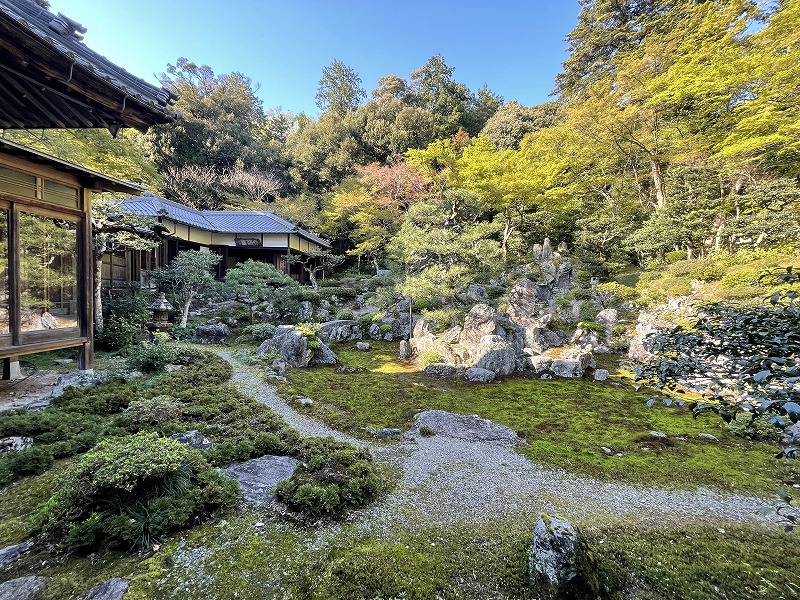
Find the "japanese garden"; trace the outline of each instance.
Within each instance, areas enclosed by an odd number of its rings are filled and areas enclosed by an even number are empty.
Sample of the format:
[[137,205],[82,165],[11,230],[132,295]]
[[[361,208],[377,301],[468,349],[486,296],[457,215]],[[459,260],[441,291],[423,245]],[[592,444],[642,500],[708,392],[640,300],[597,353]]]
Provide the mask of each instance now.
[[0,359],[0,600],[457,599],[798,599],[800,452],[800,0],[580,0],[549,100],[530,106],[491,90],[491,81],[472,90],[441,51],[413,70],[365,81],[354,67],[335,57],[317,73],[316,115],[265,106],[250,75],[168,55],[155,85],[94,51],[92,30],[61,14],[56,0],[0,0]]

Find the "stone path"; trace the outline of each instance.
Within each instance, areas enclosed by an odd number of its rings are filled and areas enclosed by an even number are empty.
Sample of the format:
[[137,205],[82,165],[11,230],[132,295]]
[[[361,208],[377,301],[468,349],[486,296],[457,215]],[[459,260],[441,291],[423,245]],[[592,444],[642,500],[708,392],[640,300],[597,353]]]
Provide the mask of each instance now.
[[292,426],[305,435],[330,436],[370,450],[378,462],[401,474],[396,487],[379,502],[352,515],[350,519],[365,527],[389,530],[394,524],[403,523],[413,526],[443,525],[472,520],[492,520],[517,515],[528,515],[534,519],[542,512],[558,514],[580,522],[593,522],[618,518],[643,524],[684,523],[688,520],[719,522],[749,522],[768,521],[757,512],[767,502],[761,498],[726,494],[704,489],[692,491],[637,486],[603,481],[532,463],[507,443],[464,440],[438,435],[388,444],[360,440],[333,430],[315,419],[297,412],[278,397],[274,387],[262,381],[256,369],[238,363],[228,351],[216,351],[234,366],[233,382],[246,394],[274,409]]

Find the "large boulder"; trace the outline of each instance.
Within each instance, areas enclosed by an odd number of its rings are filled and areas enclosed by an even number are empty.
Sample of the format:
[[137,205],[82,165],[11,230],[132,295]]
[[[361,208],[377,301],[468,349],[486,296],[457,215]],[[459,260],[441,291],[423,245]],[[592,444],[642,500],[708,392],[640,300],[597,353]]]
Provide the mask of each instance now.
[[472,382],[489,383],[495,379],[495,373],[487,369],[476,367],[472,367],[465,370],[464,376],[465,380]]
[[229,327],[223,323],[211,324],[201,325],[196,328],[194,332],[192,341],[195,343],[204,344],[221,344],[225,342],[230,333]]
[[311,359],[311,364],[320,365],[330,365],[337,364],[338,358],[336,354],[323,342],[321,342],[320,347],[315,350]]
[[551,357],[538,355],[539,356],[531,356],[527,358],[527,362],[532,370],[539,374],[549,370],[554,360]]
[[583,376],[584,370],[580,361],[576,360],[560,359],[554,359],[550,366],[550,370],[557,376],[567,378],[579,378]]
[[222,470],[223,474],[239,482],[243,500],[257,504],[267,504],[274,500],[274,488],[280,482],[291,477],[298,465],[298,461],[292,457],[267,455],[240,463],[235,463]]
[[114,578],[97,585],[86,593],[80,596],[77,600],[121,600],[128,590],[129,584],[127,580],[120,578]]
[[438,436],[468,440],[494,443],[504,445],[525,445],[526,441],[511,429],[475,415],[467,415],[452,413],[441,410],[429,410],[416,414],[415,419],[415,426],[411,432],[418,434],[423,427],[428,427]]
[[613,328],[618,322],[618,310],[611,308],[606,308],[599,312],[595,318],[596,322],[604,326],[607,339],[611,335]]
[[467,292],[467,296],[471,299],[480,302],[482,302],[488,299],[488,294],[485,288],[479,285],[475,284],[469,284]]
[[635,333],[630,342],[628,356],[632,360],[644,362],[650,360],[653,356],[651,352],[652,344],[651,336],[658,333],[674,329],[676,325],[670,322],[661,320],[654,314],[642,311],[639,315],[635,329]]
[[507,342],[505,338],[497,335],[487,335],[482,337],[475,353],[476,359],[476,363],[474,366],[494,372],[497,375],[509,375],[515,371],[516,367],[516,352],[513,345]]
[[550,600],[572,598],[576,597],[580,580],[579,562],[581,558],[582,544],[578,530],[568,521],[542,514],[535,524],[529,558],[529,574],[532,586],[536,591],[539,598]]
[[357,321],[353,320],[344,320],[340,319],[326,322],[320,325],[320,329],[319,338],[324,342],[341,341],[353,339],[363,339],[363,333]]
[[476,304],[469,312],[466,316],[463,328],[460,337],[461,344],[471,347],[476,347],[480,344],[483,337],[493,335],[504,335],[505,333],[503,329],[497,325],[496,321],[497,313],[491,306],[484,304]]
[[539,297],[537,286],[534,282],[527,278],[520,279],[509,293],[509,304],[507,312],[511,322],[524,328],[534,325],[541,328],[541,325],[536,317],[537,313],[537,308],[536,304]]
[[455,372],[454,368],[444,363],[432,363],[427,365],[423,368],[423,372],[427,375],[439,376],[444,377],[452,376]]
[[33,547],[33,542],[28,541],[1,549],[0,550],[0,569],[3,569],[15,563],[22,555]]
[[41,594],[45,587],[46,581],[45,577],[39,576],[26,576],[12,579],[0,584],[0,600],[38,600],[41,596]]
[[288,366],[296,368],[302,368],[307,367],[310,363],[313,353],[307,346],[307,339],[301,332],[294,329],[287,330],[283,330],[283,332],[279,329],[273,338],[264,341],[256,351],[256,355],[273,354],[279,354],[286,362]]

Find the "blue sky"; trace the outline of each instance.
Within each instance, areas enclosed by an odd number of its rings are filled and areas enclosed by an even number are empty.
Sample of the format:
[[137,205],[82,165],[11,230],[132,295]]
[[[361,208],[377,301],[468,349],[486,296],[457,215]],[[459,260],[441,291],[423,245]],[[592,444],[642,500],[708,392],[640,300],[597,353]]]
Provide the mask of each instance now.
[[155,83],[155,76],[181,56],[213,68],[216,73],[240,72],[252,78],[266,109],[280,106],[285,110],[317,115],[314,97],[323,68],[337,58],[358,72],[368,93],[376,87],[378,77],[393,73],[407,78],[410,72],[424,65],[430,56],[440,53],[455,71],[454,78],[476,90],[485,83],[496,93],[529,106],[546,101],[566,53],[565,36],[574,28],[579,10],[578,0],[323,0],[107,0],[51,0],[51,12],[61,12],[89,28],[84,40],[90,47],[136,75]]

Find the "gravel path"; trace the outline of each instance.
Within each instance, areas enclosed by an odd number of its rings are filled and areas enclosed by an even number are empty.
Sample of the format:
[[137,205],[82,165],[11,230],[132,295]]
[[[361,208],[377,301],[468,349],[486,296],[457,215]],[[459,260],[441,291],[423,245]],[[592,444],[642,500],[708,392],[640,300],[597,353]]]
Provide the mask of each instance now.
[[559,514],[583,523],[621,519],[647,524],[684,523],[688,520],[716,522],[762,522],[768,520],[757,512],[767,501],[754,497],[725,494],[703,489],[692,491],[637,486],[603,481],[532,463],[508,444],[462,440],[438,435],[389,444],[371,443],[348,436],[296,411],[281,400],[272,386],[263,382],[254,368],[241,365],[228,352],[217,350],[219,354],[234,365],[233,381],[242,392],[269,406],[300,432],[307,435],[328,436],[370,449],[377,461],[402,474],[396,487],[381,501],[352,515],[351,519],[361,526],[388,530],[398,523],[419,527],[477,520],[492,520],[521,515],[536,517],[542,512]]

